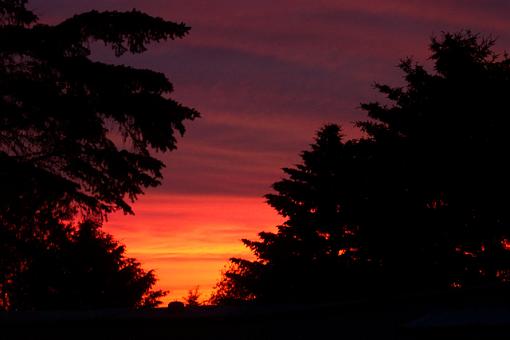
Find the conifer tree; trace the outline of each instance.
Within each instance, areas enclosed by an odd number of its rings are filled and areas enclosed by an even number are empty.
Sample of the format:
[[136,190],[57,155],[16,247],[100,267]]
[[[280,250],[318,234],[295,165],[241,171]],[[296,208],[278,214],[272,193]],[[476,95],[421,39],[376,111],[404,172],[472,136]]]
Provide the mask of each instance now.
[[[76,225],[100,224],[108,213],[117,210],[132,213],[130,205],[146,189],[160,184],[164,164],[153,156],[153,151],[167,152],[176,148],[176,136],[185,133],[184,123],[199,116],[198,112],[171,99],[173,87],[164,74],[150,70],[106,63],[91,59],[92,47],[98,42],[110,47],[117,57],[127,53],[143,53],[150,43],[183,38],[191,29],[183,23],[175,23],[134,10],[127,12],[104,12],[92,11],[74,16],[55,25],[40,24],[36,15],[28,9],[26,0],[0,0],[0,302],[0,309],[58,308],[68,306],[70,297],[88,307],[140,306],[150,304],[142,301],[156,301],[160,292],[150,290],[156,280],[152,272],[143,272],[136,260],[123,257],[123,248],[96,228],[90,235],[95,246],[85,251],[83,265],[70,271],[78,278],[77,268],[88,268],[98,274],[90,286],[78,286],[73,294],[67,277],[58,272],[57,267],[69,273],[66,263],[69,243],[78,246],[73,235],[86,230]],[[105,264],[88,257],[94,253],[103,257]],[[101,271],[100,266],[117,264],[111,271]],[[94,294],[99,291],[111,292],[101,298]],[[51,258],[58,262],[42,260]],[[83,218],[85,224],[77,223]]]
[[303,163],[294,168],[284,169],[286,177],[272,186],[276,192],[266,196],[269,202],[286,220],[276,233],[261,233],[258,241],[243,240],[256,256],[256,260],[234,259],[218,285],[215,297],[218,303],[255,299],[259,301],[314,301],[379,295],[435,292],[461,287],[503,285],[510,281],[510,195],[510,163],[507,158],[510,150],[507,128],[510,122],[508,95],[510,91],[510,60],[506,54],[498,55],[493,49],[494,41],[466,31],[432,39],[430,47],[434,67],[432,71],[410,59],[404,59],[399,67],[404,73],[405,86],[399,87],[377,84],[376,89],[387,97],[386,105],[377,102],[361,104],[370,119],[356,124],[366,133],[363,139],[341,142],[336,126],[326,126],[319,133],[312,150],[302,153]]

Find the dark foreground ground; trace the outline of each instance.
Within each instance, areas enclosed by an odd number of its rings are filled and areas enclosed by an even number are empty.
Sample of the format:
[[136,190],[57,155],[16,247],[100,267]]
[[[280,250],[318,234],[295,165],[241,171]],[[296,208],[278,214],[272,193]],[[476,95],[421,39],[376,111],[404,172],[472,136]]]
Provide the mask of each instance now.
[[111,310],[91,311],[20,312],[0,314],[0,339],[164,339],[347,339],[510,339],[510,306],[507,302],[506,293],[485,289],[481,291],[471,291],[467,293],[412,297],[374,301],[313,305],[257,305],[234,307],[204,307],[175,312],[164,309],[141,311]]

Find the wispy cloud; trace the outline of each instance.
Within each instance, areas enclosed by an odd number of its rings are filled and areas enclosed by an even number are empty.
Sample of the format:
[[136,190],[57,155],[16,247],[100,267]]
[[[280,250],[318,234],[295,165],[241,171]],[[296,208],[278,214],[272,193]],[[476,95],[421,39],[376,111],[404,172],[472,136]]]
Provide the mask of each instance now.
[[194,285],[200,285],[204,292],[209,293],[213,285],[220,277],[220,273],[229,258],[238,256],[247,257],[251,256],[247,249],[241,243],[241,238],[255,238],[260,230],[273,230],[277,224],[281,223],[281,219],[274,210],[265,204],[262,198],[237,197],[233,196],[211,196],[173,195],[153,193],[141,199],[135,206],[136,216],[127,216],[120,214],[112,215],[105,229],[128,246],[128,254],[141,260],[145,268],[155,269],[160,280],[160,286],[173,292],[169,299],[178,298]]

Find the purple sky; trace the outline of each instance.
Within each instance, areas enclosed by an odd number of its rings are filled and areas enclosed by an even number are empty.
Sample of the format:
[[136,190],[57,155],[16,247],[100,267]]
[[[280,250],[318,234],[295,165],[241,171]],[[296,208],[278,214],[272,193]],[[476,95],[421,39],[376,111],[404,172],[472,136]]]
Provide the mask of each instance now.
[[[156,45],[143,55],[127,56],[117,60],[103,49],[96,53],[97,58],[165,72],[176,88],[173,98],[199,110],[203,117],[187,125],[188,131],[175,152],[163,156],[167,166],[163,185],[147,194],[134,209],[140,212],[135,218],[122,218],[109,230],[126,243],[130,252],[158,270],[163,287],[179,291],[199,283],[208,290],[219,275],[220,264],[238,251],[238,238],[255,236],[256,232],[272,227],[277,219],[268,213],[261,196],[270,191],[270,185],[281,177],[280,168],[299,162],[299,153],[311,143],[316,130],[328,122],[343,123],[347,136],[358,136],[351,123],[365,117],[358,108],[360,103],[378,98],[371,86],[375,81],[396,85],[401,84],[401,75],[396,66],[402,57],[411,56],[426,64],[428,38],[443,31],[471,30],[499,38],[497,48],[501,51],[510,45],[510,0],[443,0],[439,1],[391,0],[264,0],[254,1],[232,0],[34,0],[29,3],[44,22],[56,22],[76,13],[91,10],[129,10],[135,8],[166,19],[186,23],[193,28],[185,40]],[[178,277],[177,268],[169,269],[155,258],[185,259],[188,272],[192,262],[201,263],[207,256],[200,253],[215,253],[217,260],[208,274],[198,279],[199,268],[180,281],[181,286],[172,286],[172,277]],[[196,235],[215,231],[222,243],[213,244],[212,237],[201,238]],[[234,220],[227,212],[237,208]],[[179,206],[179,216],[172,212]],[[183,251],[176,244],[187,245]]]
[[201,111],[203,118],[189,125],[189,130],[178,151],[166,157],[168,165],[165,184],[157,190],[179,193],[262,195],[280,175],[279,168],[297,162],[297,154],[309,144],[314,133],[324,122],[345,122],[348,135],[352,129],[349,123],[364,116],[358,109],[359,102],[377,98],[371,87],[374,81],[400,83],[400,74],[395,67],[401,57],[412,55],[423,61],[429,37],[444,30],[452,31],[467,28],[499,37],[499,46],[508,46],[510,22],[510,2],[505,0],[453,1],[394,1],[366,0],[346,1],[288,0],[254,1],[226,0],[215,1],[193,0],[180,1],[148,0],[33,0],[30,5],[44,21],[56,21],[76,13],[93,9],[128,10],[136,8],[170,20],[187,22],[192,28],[191,34],[181,41],[159,45],[144,55],[122,58],[120,62],[164,71],[176,86],[174,98]]
[[[279,168],[297,161],[297,154],[309,144],[314,133],[324,122],[346,122],[346,133],[350,131],[349,122],[364,118],[358,107],[360,102],[377,98],[371,87],[374,81],[400,83],[400,74],[395,67],[401,57],[412,55],[423,61],[429,37],[444,30],[452,31],[467,28],[499,37],[499,46],[508,46],[510,27],[510,2],[505,0],[421,1],[316,1],[287,0],[255,1],[224,0],[218,1],[189,0],[183,1],[143,0],[33,0],[30,5],[44,21],[56,21],[76,13],[92,9],[127,10],[134,8],[175,21],[183,21],[192,27],[191,34],[181,41],[159,45],[142,56],[121,58],[120,62],[155,69],[166,73],[175,85],[175,98],[203,113],[203,118],[189,125],[189,131],[177,152],[168,156],[167,179],[159,190],[190,193],[263,195],[280,174]],[[103,58],[113,59],[111,55]]]

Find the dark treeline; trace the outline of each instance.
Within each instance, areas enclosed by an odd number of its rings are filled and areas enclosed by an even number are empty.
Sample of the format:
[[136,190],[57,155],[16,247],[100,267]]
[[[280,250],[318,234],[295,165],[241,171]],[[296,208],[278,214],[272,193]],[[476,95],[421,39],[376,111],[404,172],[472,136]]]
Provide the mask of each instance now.
[[510,144],[508,128],[510,121],[510,60],[506,54],[498,55],[493,49],[494,41],[468,32],[445,34],[430,41],[432,71],[410,59],[405,59],[399,64],[405,80],[405,87],[394,87],[378,84],[374,87],[387,98],[386,104],[375,102],[361,104],[370,119],[356,123],[365,132],[365,137],[355,140],[345,140],[338,125],[327,125],[320,130],[311,149],[301,154],[302,164],[283,169],[286,177],[273,185],[274,193],[266,195],[267,202],[286,218],[276,233],[262,232],[258,241],[243,240],[257,258],[253,261],[234,257],[218,285],[213,301],[217,303],[230,303],[249,300],[265,302],[297,302],[341,300],[374,296],[435,292],[458,288],[500,285],[510,281],[510,164],[508,160]]
[[149,16],[135,10],[128,12],[90,12],[77,15],[53,26],[39,23],[36,15],[26,8],[26,0],[0,0],[0,310],[154,306],[164,292],[152,289],[156,279],[152,271],[145,272],[136,260],[125,256],[125,248],[100,229],[108,213],[119,209],[131,214],[130,203],[147,188],[159,185],[163,163],[150,155],[151,150],[166,152],[176,148],[175,134],[184,134],[184,121],[197,117],[199,113],[170,99],[172,85],[163,74],[152,71],[91,61],[90,44],[97,41],[111,47],[117,56],[127,53],[143,53],[149,43],[185,37],[190,27]]

